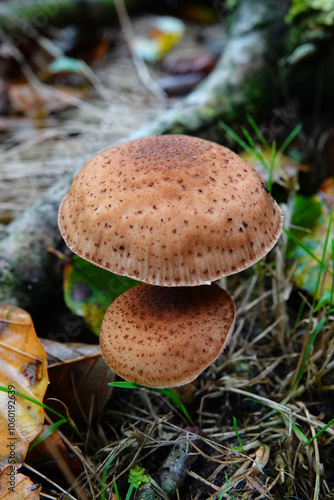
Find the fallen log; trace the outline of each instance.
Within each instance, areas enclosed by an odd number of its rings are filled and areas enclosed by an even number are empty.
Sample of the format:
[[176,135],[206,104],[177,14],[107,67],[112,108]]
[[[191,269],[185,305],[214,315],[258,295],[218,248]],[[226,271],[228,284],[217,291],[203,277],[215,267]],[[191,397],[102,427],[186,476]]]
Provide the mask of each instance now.
[[[273,98],[271,90],[278,75],[279,37],[275,36],[276,31],[284,26],[285,9],[275,0],[240,0],[237,8],[226,21],[229,25],[227,42],[218,64],[211,74],[189,95],[172,108],[124,139],[124,141],[140,137],[170,133],[182,133],[210,138],[209,130],[222,119],[233,126],[241,122],[248,112],[256,119],[271,108]],[[0,303],[9,303],[29,309],[36,300],[45,299],[61,279],[60,273],[54,273],[53,268],[56,258],[47,251],[49,247],[56,248],[62,241],[57,225],[57,214],[60,201],[68,189],[76,170],[83,165],[77,164],[73,172],[66,175],[50,189],[44,195],[36,204],[8,226],[7,234],[0,243]]]

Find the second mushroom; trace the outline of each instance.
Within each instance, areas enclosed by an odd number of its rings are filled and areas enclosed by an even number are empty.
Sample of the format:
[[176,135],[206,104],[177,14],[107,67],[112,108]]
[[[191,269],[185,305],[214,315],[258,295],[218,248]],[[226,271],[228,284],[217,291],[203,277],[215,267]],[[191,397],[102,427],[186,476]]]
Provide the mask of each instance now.
[[263,183],[258,173],[246,162],[227,148],[209,141],[182,135],[167,135],[138,139],[111,148],[101,153],[88,162],[75,177],[69,192],[62,201],[59,213],[59,226],[65,242],[73,252],[98,266],[145,283],[128,290],[111,304],[102,323],[100,341],[103,356],[112,369],[123,378],[151,387],[170,387],[182,385],[194,379],[219,356],[228,341],[234,326],[235,306],[227,293],[211,282],[246,269],[268,253],[278,240],[282,226],[282,213]]

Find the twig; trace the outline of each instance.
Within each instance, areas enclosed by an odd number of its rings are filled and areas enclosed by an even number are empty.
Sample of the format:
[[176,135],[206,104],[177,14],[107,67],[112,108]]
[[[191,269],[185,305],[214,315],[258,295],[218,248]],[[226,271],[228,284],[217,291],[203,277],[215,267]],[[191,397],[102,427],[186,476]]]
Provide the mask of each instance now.
[[[314,488],[313,495],[313,500],[317,500],[320,496],[320,487],[321,469],[322,465],[320,461],[320,456],[319,452],[318,441],[316,437],[313,441],[314,453],[314,470],[316,475]],[[308,410],[304,405],[304,411],[306,416],[309,420],[312,437],[314,437],[316,433],[312,422],[310,418],[310,415]]]
[[134,65],[137,71],[139,77],[147,89],[151,91],[157,98],[162,99],[166,99],[166,94],[158,84],[151,76],[145,63],[133,50],[133,40],[135,37],[135,35],[131,21],[129,17],[123,0],[114,0],[114,3],[119,19],[124,35],[126,41],[129,48]]
[[275,322],[270,325],[262,332],[251,341],[240,349],[235,353],[232,356],[230,361],[232,362],[238,358],[242,352],[246,351],[264,337],[276,327],[284,318],[283,316],[279,317]]
[[63,488],[53,481],[46,476],[25,463],[24,462],[22,466],[24,467],[38,476],[42,478],[46,481],[50,483],[54,487],[60,491],[70,500],[77,500],[76,498],[72,496],[69,492],[63,489]]

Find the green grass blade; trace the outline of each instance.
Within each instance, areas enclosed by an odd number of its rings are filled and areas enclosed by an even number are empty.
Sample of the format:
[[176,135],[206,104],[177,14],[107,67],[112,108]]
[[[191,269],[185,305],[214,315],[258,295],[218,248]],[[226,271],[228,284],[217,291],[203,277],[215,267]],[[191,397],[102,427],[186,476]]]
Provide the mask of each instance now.
[[[304,433],[300,430],[298,426],[292,422],[291,425],[294,431],[300,438],[305,444],[305,446],[308,442],[308,440]],[[280,412],[283,417],[288,421],[290,420],[288,416],[283,413]]]
[[120,500],[118,489],[117,485],[115,480],[113,480],[113,484],[114,490],[116,496],[116,500]]
[[333,419],[330,421],[315,434],[310,440],[305,443],[305,447],[306,446],[310,444],[316,439],[334,423],[334,419]]
[[188,412],[183,403],[176,392],[175,392],[171,389],[155,389],[159,392],[169,397],[174,404],[179,408],[186,418],[191,425],[195,425],[191,418]]
[[110,456],[105,465],[103,469],[101,481],[101,491],[100,500],[105,500],[106,496],[106,490],[105,492],[106,486],[106,479],[108,471],[109,468],[115,457],[113,454],[112,456]]
[[124,381],[120,381],[118,382],[111,382],[107,385],[109,385],[113,387],[120,388],[133,389],[137,389],[143,387],[135,383]]
[[234,431],[235,431],[238,442],[239,442],[240,449],[244,454],[244,450],[241,438],[238,431],[237,426],[237,420],[234,416],[233,418],[233,423]]
[[249,145],[252,149],[257,149],[257,148],[256,144],[251,135],[243,125],[241,128],[241,129],[245,136],[248,141]]
[[249,133],[245,127],[242,127],[242,130],[249,143],[251,148],[250,152],[254,157],[258,159],[258,160],[263,166],[266,170],[270,170],[270,165],[266,159],[262,152],[258,147]]
[[268,143],[264,137],[261,131],[250,114],[247,114],[246,116],[249,123],[251,125],[257,136],[260,140],[261,142],[264,146],[269,148],[269,144]]
[[[251,154],[268,170],[269,166],[263,156],[257,149],[250,146],[242,139],[227,125],[223,122],[220,122],[220,124],[225,131],[227,133],[246,151]],[[245,135],[249,133],[243,128]]]
[[327,231],[323,250],[322,254],[321,265],[318,275],[317,280],[316,290],[315,291],[313,301],[313,308],[315,305],[316,298],[320,284],[323,269],[325,265],[326,254],[330,233],[332,222],[333,208],[330,213],[330,214]]
[[271,149],[271,160],[269,166],[269,176],[267,184],[267,188],[271,194],[272,189],[273,179],[273,175],[275,166],[276,150],[276,141],[273,141]]
[[301,320],[302,314],[306,304],[306,301],[303,299],[299,308],[296,319],[295,324],[295,326],[299,325],[299,324]]
[[[62,419],[66,419],[66,421],[74,430],[84,442],[84,438],[82,434],[77,427],[75,423],[71,418],[65,405],[64,405],[66,409],[68,416],[69,417],[65,417],[56,411],[44,404],[39,401],[38,400],[19,392],[15,390],[11,390],[10,392],[14,392],[16,397],[20,397],[29,401],[37,405],[42,407],[46,410],[56,415],[62,420]],[[9,389],[5,387],[0,385],[0,391],[9,393]]]
[[[298,134],[302,127],[299,123],[289,135],[284,142],[277,153],[276,144],[274,140],[271,147],[271,159],[270,164],[266,159],[262,153],[258,151],[257,145],[250,134],[244,126],[241,129],[249,143],[248,144],[226,124],[221,121],[220,125],[228,135],[230,135],[237,143],[240,146],[246,151],[254,156],[269,172],[269,177],[267,185],[268,190],[271,192],[273,180],[273,173],[276,164],[283,176],[283,171],[279,164],[279,160],[287,146]],[[269,148],[269,145],[259,128],[251,116],[248,113],[247,119],[264,147]]]
[[46,439],[56,430],[63,424],[67,422],[67,418],[63,418],[53,424],[38,436],[29,446],[28,452],[29,451],[33,449],[43,441]]
[[130,500],[131,495],[134,488],[134,484],[133,481],[130,485],[126,495],[125,500]]
[[227,475],[226,473],[225,475],[225,483],[226,483],[224,488],[222,492],[218,498],[218,500],[223,500],[224,495],[227,493],[230,482],[230,480]]
[[[37,400],[31,397],[19,392],[11,390],[10,393],[14,392],[16,397],[20,397],[39,406],[40,406],[56,415],[62,419],[66,418],[65,417],[56,411]],[[9,389],[5,387],[0,385],[0,391],[9,393]]]
[[297,135],[298,135],[302,128],[302,124],[298,124],[295,128],[289,135],[283,143],[279,150],[278,149],[277,158],[280,158],[281,156],[284,152],[287,147]]
[[[333,303],[334,293],[334,279],[333,277],[331,291],[330,305],[334,304]],[[334,271],[334,240],[333,238],[331,243],[332,257],[332,265]]]
[[229,135],[246,151],[250,152],[251,153],[253,152],[252,148],[231,129],[228,125],[223,122],[219,122],[220,125],[228,135]]
[[314,306],[313,313],[314,313],[318,312],[322,307],[328,304],[331,304],[331,291],[328,290],[323,294],[321,298],[318,302],[316,306],[315,308]]
[[[272,408],[270,405],[263,401],[259,400],[255,397],[250,399],[258,403],[273,409],[273,411],[275,411],[284,417],[290,424],[291,421],[291,426],[295,433],[303,440],[305,444],[309,441],[308,440],[304,433],[300,430],[298,426],[292,422],[290,418],[282,411],[276,408]],[[289,396],[288,396],[279,404],[284,405],[285,403],[289,398]]]
[[[310,349],[312,346],[317,336],[321,330],[328,318],[324,317],[318,324],[314,331],[310,337],[305,350],[304,355],[298,374],[296,378],[296,381],[293,387],[288,395],[284,400],[284,402],[294,393],[303,375],[308,356]],[[282,404],[284,404],[283,401]]]

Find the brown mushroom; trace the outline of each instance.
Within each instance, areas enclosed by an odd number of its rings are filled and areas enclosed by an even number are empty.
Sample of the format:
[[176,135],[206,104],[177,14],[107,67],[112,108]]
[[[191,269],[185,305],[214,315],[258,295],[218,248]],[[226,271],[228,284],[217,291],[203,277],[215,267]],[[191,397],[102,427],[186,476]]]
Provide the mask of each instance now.
[[124,293],[111,304],[103,320],[100,336],[101,351],[107,364],[119,375],[127,380],[146,386],[159,388],[180,386],[192,381],[219,356],[226,345],[233,330],[235,317],[235,306],[230,296],[215,284],[210,286],[167,288],[141,284]]
[[282,228],[282,212],[263,184],[259,175],[249,164],[228,149],[212,142],[193,137],[178,135],[169,135],[138,139],[111,148],[101,153],[88,162],[76,176],[69,192],[62,202],[59,214],[59,226],[64,239],[72,251],[99,266],[114,272],[151,284],[169,286],[191,286],[205,284],[247,268],[265,255],[276,243]]

